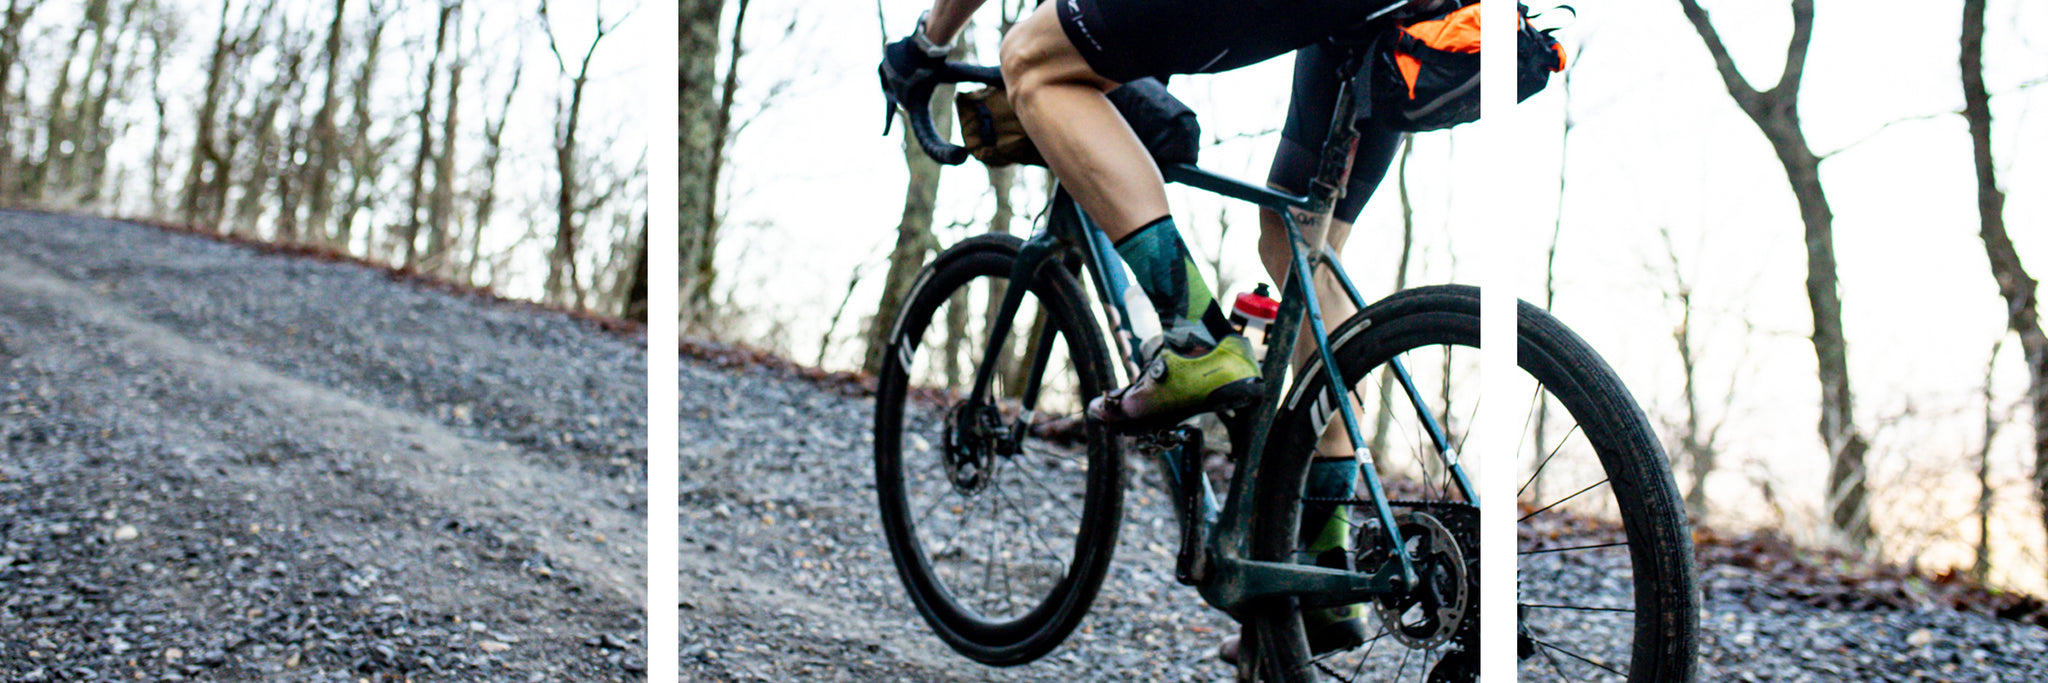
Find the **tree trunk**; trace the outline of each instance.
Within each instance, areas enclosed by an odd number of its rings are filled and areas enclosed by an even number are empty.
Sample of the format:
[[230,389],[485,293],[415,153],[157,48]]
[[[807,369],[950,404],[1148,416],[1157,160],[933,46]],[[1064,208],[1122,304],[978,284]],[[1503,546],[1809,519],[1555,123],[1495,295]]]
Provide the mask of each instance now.
[[544,1],[540,9],[543,26],[547,29],[550,49],[557,59],[559,73],[573,77],[568,102],[558,104],[561,117],[556,129],[555,148],[558,176],[556,204],[557,221],[556,240],[550,256],[549,270],[544,288],[551,300],[568,303],[580,310],[584,305],[585,293],[577,270],[576,255],[581,227],[578,221],[580,182],[577,142],[581,111],[592,59],[604,39],[617,25],[606,25],[601,15],[597,17],[595,35],[581,58],[580,67],[572,73],[548,22],[547,7]]
[[283,72],[262,91],[256,104],[257,112],[247,128],[237,134],[238,139],[253,139],[256,146],[249,165],[249,175],[235,213],[236,232],[254,237],[262,235],[261,220],[268,210],[266,203],[270,184],[281,164],[278,151],[281,141],[276,130],[277,116],[296,85],[300,60],[295,50],[287,49]]
[[332,183],[338,168],[343,146],[335,120],[340,103],[340,86],[344,22],[347,0],[336,0],[323,52],[325,67],[321,104],[314,117],[308,148],[311,158],[305,173],[305,189],[307,208],[304,229],[313,239],[325,241],[331,233],[327,226],[333,211]]
[[420,262],[419,237],[423,225],[422,210],[429,202],[426,185],[426,169],[434,158],[434,128],[433,124],[434,94],[440,73],[441,60],[456,10],[456,4],[444,1],[440,6],[433,52],[427,70],[426,80],[421,93],[422,100],[416,114],[419,141],[409,177],[410,190],[407,214],[403,228],[399,236],[402,243],[402,263],[405,268],[415,268]]
[[[703,329],[712,319],[712,292],[716,278],[715,258],[720,220],[717,202],[738,82],[738,67],[744,54],[743,35],[750,1],[736,0],[735,23],[727,51],[727,69],[721,84],[716,73],[718,31],[723,3],[717,0],[685,0],[682,21],[681,95],[684,99],[680,116],[682,155],[679,249],[681,284],[680,297],[683,329],[695,332]],[[719,88],[714,100],[713,87]]]
[[[54,190],[65,189],[70,155],[75,151],[76,115],[71,106],[72,73],[85,37],[95,21],[89,11],[87,20],[75,30],[65,49],[63,62],[58,65],[58,75],[42,117],[44,124],[44,149],[39,163],[31,167],[32,172],[27,176],[27,196],[37,199],[48,199]],[[104,44],[96,42],[95,51]]]
[[1691,480],[1684,498],[1688,513],[1696,520],[1703,519],[1707,511],[1704,482],[1716,465],[1718,427],[1710,430],[1703,427],[1697,385],[1697,360],[1691,323],[1694,311],[1692,283],[1688,282],[1670,230],[1666,227],[1660,229],[1672,273],[1672,290],[1666,291],[1666,299],[1679,307],[1681,318],[1673,330],[1672,337],[1680,361],[1683,384],[1682,396],[1685,415],[1683,424],[1677,426],[1678,450],[1685,458]]
[[2027,402],[2032,416],[2034,463],[2033,484],[2040,503],[2043,527],[2048,530],[2048,334],[2044,334],[2039,315],[2038,282],[2030,277],[2008,235],[2003,216],[2005,196],[1999,185],[1991,148],[1991,117],[1988,92],[1983,81],[1983,40],[1985,32],[1986,0],[1965,0],[1961,38],[1961,69],[1965,103],[1964,112],[1971,140],[1977,187],[1980,234],[2000,294],[2007,304],[2008,326],[2019,338],[2029,377]]
[[1868,509],[1865,457],[1870,446],[1854,422],[1853,395],[1848,375],[1830,205],[1819,177],[1820,158],[1811,151],[1800,127],[1797,105],[1805,58],[1813,34],[1814,0],[1792,1],[1793,31],[1779,84],[1759,92],[1738,71],[1722,40],[1697,0],[1679,0],[1683,11],[1706,44],[1731,96],[1771,143],[1787,175],[1799,207],[1804,230],[1808,274],[1805,285],[1812,316],[1812,337],[1821,391],[1821,418],[1818,429],[1830,457],[1826,502],[1830,524],[1853,547],[1868,549],[1875,540]]
[[370,16],[362,61],[351,86],[350,136],[348,154],[350,188],[344,196],[344,203],[334,229],[332,243],[344,251],[349,251],[355,237],[354,227],[358,214],[365,209],[371,195],[380,181],[385,150],[383,141],[371,138],[370,128],[374,119],[371,109],[371,95],[380,61],[382,39],[389,20],[380,3],[372,0],[366,10]]
[[[874,374],[880,371],[892,328],[912,284],[923,265],[927,254],[937,248],[932,226],[941,168],[940,164],[924,154],[909,131],[907,116],[903,122],[903,153],[909,173],[904,206],[897,228],[898,237],[890,258],[890,267],[885,277],[881,302],[868,330],[867,351],[862,368],[863,372]],[[943,86],[935,93],[933,101],[944,105],[931,107],[932,118],[941,136],[949,135],[952,124],[952,86]]]
[[0,23],[0,198],[12,197],[18,190],[18,165],[22,160],[16,153],[12,138],[13,118],[7,104],[11,96],[9,88],[12,75],[19,60],[23,27],[39,5],[33,0],[10,0],[4,14],[0,18],[5,23]]
[[455,174],[459,120],[460,95],[467,59],[460,44],[460,25],[463,4],[457,0],[453,4],[452,39],[456,44],[448,69],[449,83],[443,109],[441,143],[435,158],[434,188],[430,197],[428,209],[428,233],[423,268],[430,272],[445,273],[449,271],[449,255],[455,242],[454,227],[456,178]]
[[224,79],[228,76],[232,52],[237,48],[230,37],[229,4],[224,2],[219,19],[220,25],[210,59],[200,107],[195,117],[195,135],[179,213],[185,222],[203,225],[215,225],[219,217],[219,207],[209,199],[214,195],[212,188],[225,182],[226,158],[217,145],[217,120],[225,94]]
[[[167,38],[159,31],[151,31],[152,48],[150,66],[150,95],[155,117],[154,135],[152,140],[148,174],[149,186],[150,215],[158,218],[166,217],[169,211],[164,189],[168,180],[165,176],[169,162],[167,158],[166,147],[170,136],[167,128],[169,103],[169,96],[162,87],[165,65],[168,61]],[[4,128],[0,128],[0,140],[5,138]],[[0,87],[0,99],[4,99],[4,87]],[[0,126],[4,126],[4,115],[0,115]],[[0,188],[6,188],[5,182],[0,182]]]
[[523,60],[515,60],[514,70],[510,84],[506,88],[502,105],[496,118],[486,117],[483,129],[485,145],[480,166],[481,177],[478,183],[473,219],[474,227],[470,242],[470,252],[464,264],[461,280],[466,283],[474,283],[478,264],[483,258],[483,229],[495,212],[497,169],[502,158],[503,133],[523,71]]
[[636,245],[633,263],[625,277],[625,283],[622,288],[624,294],[620,312],[622,317],[646,324],[649,320],[649,227],[643,219],[643,225]]
[[[1997,361],[2004,342],[2002,338],[1993,344],[1986,366],[1982,396],[1984,401],[1984,425],[1982,445],[1977,457],[1976,478],[1979,485],[1979,494],[1975,509],[1978,534],[1971,574],[1977,582],[1983,583],[1987,580],[1991,564],[1990,518],[1993,505],[1994,493],[1990,477],[1990,461],[1992,448],[2003,420],[1999,419],[1996,409],[1995,381]],[[1966,8],[1966,22],[1969,13]],[[1981,4],[1976,8],[1981,12]]]

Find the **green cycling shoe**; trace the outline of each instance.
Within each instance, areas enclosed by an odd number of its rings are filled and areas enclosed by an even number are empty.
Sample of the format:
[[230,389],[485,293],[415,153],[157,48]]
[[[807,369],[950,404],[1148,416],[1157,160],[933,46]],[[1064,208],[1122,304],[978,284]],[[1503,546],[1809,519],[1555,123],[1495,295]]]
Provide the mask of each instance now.
[[1096,398],[1088,404],[1088,415],[1117,431],[1126,433],[1164,430],[1201,413],[1232,409],[1253,403],[1263,394],[1263,382],[1248,341],[1242,335],[1229,335],[1211,349],[1188,355],[1164,346],[1144,367],[1138,379],[1129,385]]

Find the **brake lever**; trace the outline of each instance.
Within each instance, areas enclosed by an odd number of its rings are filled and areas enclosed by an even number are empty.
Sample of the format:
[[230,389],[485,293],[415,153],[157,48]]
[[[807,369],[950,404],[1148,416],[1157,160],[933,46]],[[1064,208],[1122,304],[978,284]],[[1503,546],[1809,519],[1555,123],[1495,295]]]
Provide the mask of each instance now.
[[890,134],[898,105],[893,94],[889,89],[886,71],[886,66],[878,67],[878,76],[882,83],[882,93],[885,99],[885,122],[882,134],[885,138]]

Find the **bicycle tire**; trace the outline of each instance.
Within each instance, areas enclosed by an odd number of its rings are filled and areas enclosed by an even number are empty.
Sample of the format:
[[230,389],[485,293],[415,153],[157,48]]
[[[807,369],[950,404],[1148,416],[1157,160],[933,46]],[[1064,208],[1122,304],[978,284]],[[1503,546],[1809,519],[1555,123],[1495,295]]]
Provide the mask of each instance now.
[[[978,300],[993,303],[998,297],[985,296],[998,282],[1007,283],[1022,240],[1006,235],[985,235],[967,239],[942,253],[917,279],[893,328],[885,364],[878,379],[874,456],[882,525],[898,573],[920,615],[946,644],[975,661],[998,666],[1023,665],[1044,655],[1066,639],[1090,608],[1110,563],[1121,518],[1123,475],[1117,441],[1098,422],[1079,420],[1083,453],[1046,442],[1033,452],[1037,429],[1025,429],[1025,440],[1010,457],[987,456],[987,467],[966,474],[949,453],[982,453],[970,447],[955,448],[951,425],[965,409],[964,390],[945,398],[946,407],[932,412],[911,396],[920,383],[912,374],[927,375],[942,344],[928,337],[936,317]],[[1108,352],[1079,281],[1055,259],[1030,284],[1020,317],[1033,310],[1056,331],[1067,362],[1048,369],[1047,383],[1070,381],[1074,411],[1114,382]],[[997,572],[1009,588],[1021,577],[1044,585],[1020,602],[1005,594],[1000,604],[988,594]],[[1014,554],[1030,556],[1021,569],[1010,564],[1003,543],[1017,544]],[[968,572],[979,562],[985,570],[977,587]],[[1064,496],[1080,497],[1080,510],[1058,500]],[[1027,325],[1013,327],[1012,339],[1029,334]],[[981,362],[979,351],[968,351],[968,366]],[[1020,533],[997,525],[1032,526]],[[944,505],[949,488],[958,504]],[[990,547],[972,547],[984,535]],[[961,516],[947,529],[948,514]],[[1021,486],[1013,496],[1005,486]]]
[[[1577,423],[1551,447],[1542,439],[1546,410],[1530,409],[1537,431],[1526,458],[1517,439],[1517,478],[1529,459],[1540,458],[1518,495],[1518,510],[1529,511],[1518,524],[1518,613],[1522,674],[1537,681],[1591,674],[1593,679],[1642,683],[1693,680],[1697,655],[1699,600],[1689,524],[1663,450],[1641,409],[1605,361],[1575,334],[1546,312],[1521,301],[1518,308],[1518,365],[1536,387],[1532,406],[1555,404]],[[1412,648],[1387,626],[1390,620],[1409,628],[1403,615],[1375,614],[1380,630],[1366,645],[1336,656],[1309,653],[1298,599],[1279,600],[1253,612],[1250,623],[1259,640],[1261,678],[1277,681],[1344,680],[1347,665],[1357,679],[1459,681],[1476,678],[1476,657],[1452,652],[1476,646],[1477,585],[1474,581],[1470,617],[1449,642],[1467,639],[1456,648],[1440,644],[1435,651]],[[1473,287],[1439,286],[1402,291],[1362,311],[1332,333],[1333,355],[1354,396],[1371,372],[1394,358],[1422,349],[1442,349],[1446,377],[1455,347],[1478,347],[1480,294]],[[1312,398],[1283,405],[1270,436],[1252,520],[1252,559],[1300,562],[1294,548],[1309,450],[1316,440],[1312,413],[1329,380],[1313,363],[1293,394]],[[1554,503],[1527,494],[1561,453],[1586,454],[1575,471],[1606,478]],[[1555,612],[1586,620],[1631,619],[1624,652],[1580,654],[1563,646],[1585,640],[1600,648],[1598,621],[1550,626]],[[1367,661],[1391,634],[1401,662],[1391,678],[1382,664],[1367,674]],[[1620,531],[1595,514],[1608,506],[1583,494],[1605,489]],[[1383,452],[1374,459],[1390,489],[1401,489],[1388,473],[1400,461]],[[1432,489],[1425,460],[1422,491],[1437,491],[1455,507],[1457,495],[1448,484]],[[1486,454],[1460,453],[1470,472],[1482,472],[1488,465]],[[1470,517],[1474,546],[1466,559],[1471,577],[1476,575],[1476,506]],[[1623,539],[1627,547],[1597,545],[1567,538]],[[1409,673],[1409,654],[1421,652],[1424,660]],[[1351,519],[1371,516],[1369,506],[1360,505]],[[1560,599],[1585,600],[1584,604],[1551,604]],[[1626,574],[1614,571],[1626,556]],[[1610,622],[1608,633],[1624,631]]]

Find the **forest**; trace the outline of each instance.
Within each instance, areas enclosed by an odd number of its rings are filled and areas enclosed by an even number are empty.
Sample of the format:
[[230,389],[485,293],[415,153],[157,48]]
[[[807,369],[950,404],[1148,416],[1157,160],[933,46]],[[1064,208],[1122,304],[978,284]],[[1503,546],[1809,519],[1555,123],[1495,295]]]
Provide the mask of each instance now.
[[468,287],[605,315],[645,318],[646,201],[645,144],[633,94],[635,78],[633,7],[624,3],[355,0],[8,0],[0,25],[0,205],[158,221],[228,236],[358,258]]
[[[1519,206],[1545,228],[1517,258],[1527,275],[1518,296],[1554,311],[1602,349],[1658,424],[1693,517],[1717,529],[1764,532],[1930,572],[1954,572],[2009,590],[2048,593],[2048,348],[2036,292],[2048,262],[2047,204],[2015,188],[2042,186],[2048,131],[2034,111],[2048,102],[2043,54],[2048,8],[2013,0],[1956,0],[1932,5],[1796,0],[1786,5],[1680,0],[1652,3],[1578,3],[1567,13],[1545,4],[1573,66],[1510,116],[1519,148],[1490,152],[1459,144],[1460,131],[1413,135],[1367,208],[1345,259],[1380,294],[1416,284],[1473,280],[1458,257],[1495,240],[1468,216],[1473,195],[1446,180],[1478,163],[1516,164]],[[1028,233],[1043,209],[1050,179],[1036,167],[938,167],[897,136],[879,137],[873,72],[880,45],[905,33],[923,6],[913,1],[830,8],[776,0],[686,0],[682,6],[681,199],[685,335],[761,348],[827,370],[873,371],[883,325],[919,267],[945,245],[982,232]],[[1171,88],[1203,116],[1203,166],[1248,179],[1263,177],[1286,100],[1286,58],[1229,74],[1175,78]],[[1264,277],[1252,252],[1257,220],[1249,211],[1173,191],[1174,213],[1217,292],[1243,291]],[[1014,0],[985,6],[964,41],[966,60],[990,63],[1000,34],[1033,4]]]

